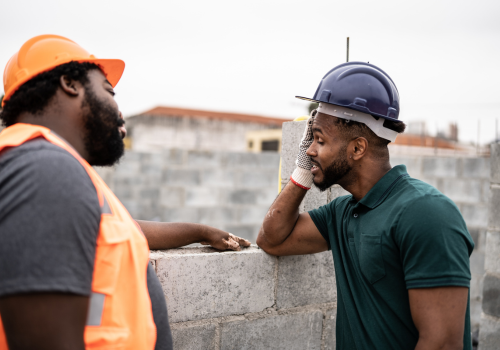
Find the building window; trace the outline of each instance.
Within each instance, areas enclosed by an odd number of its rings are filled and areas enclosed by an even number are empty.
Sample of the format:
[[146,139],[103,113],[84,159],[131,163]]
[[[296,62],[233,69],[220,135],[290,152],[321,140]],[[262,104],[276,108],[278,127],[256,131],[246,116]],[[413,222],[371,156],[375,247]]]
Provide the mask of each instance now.
[[276,153],[279,149],[279,140],[271,140],[269,141],[262,141],[262,148],[261,146],[262,151],[276,151]]

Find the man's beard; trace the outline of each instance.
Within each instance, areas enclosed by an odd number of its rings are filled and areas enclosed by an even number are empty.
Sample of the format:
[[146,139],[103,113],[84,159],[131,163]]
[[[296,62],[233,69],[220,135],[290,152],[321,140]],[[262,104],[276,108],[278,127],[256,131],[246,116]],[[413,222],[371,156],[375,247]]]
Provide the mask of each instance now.
[[[326,167],[324,171],[321,167],[320,169],[323,173],[323,180],[318,183],[314,180],[314,185],[322,192],[329,188],[334,184],[338,184],[340,180],[344,178],[352,169],[347,160],[347,143],[340,151],[338,157],[327,167]],[[319,167],[319,163],[317,166]]]
[[118,128],[125,123],[120,117],[118,111],[104,101],[99,100],[90,87],[86,87],[85,92],[85,97],[82,103],[82,110],[84,110],[84,120],[86,132],[85,141],[85,146],[89,159],[89,164],[97,166],[110,166],[118,162],[118,161],[124,153],[124,145],[121,134]]

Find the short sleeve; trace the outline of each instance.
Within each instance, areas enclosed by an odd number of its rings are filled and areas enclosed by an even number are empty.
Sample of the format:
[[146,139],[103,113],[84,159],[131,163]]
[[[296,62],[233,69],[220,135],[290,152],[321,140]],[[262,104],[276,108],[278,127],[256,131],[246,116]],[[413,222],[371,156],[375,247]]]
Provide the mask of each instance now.
[[313,222],[318,230],[326,241],[328,245],[328,250],[331,250],[330,231],[334,229],[335,225],[335,209],[339,201],[339,200],[344,197],[340,197],[327,204],[316,209],[314,209],[308,212]]
[[36,140],[2,153],[0,157],[0,296],[30,292],[64,292],[86,295],[90,295],[97,237],[100,221],[100,208],[95,188],[82,165],[66,151],[43,140]]
[[469,287],[471,278],[469,262],[469,257],[473,249],[474,245],[461,214],[455,204],[447,198],[441,195],[419,197],[403,210],[397,226],[395,240],[399,246],[405,277],[407,289],[418,288],[427,288],[443,286],[458,286]]

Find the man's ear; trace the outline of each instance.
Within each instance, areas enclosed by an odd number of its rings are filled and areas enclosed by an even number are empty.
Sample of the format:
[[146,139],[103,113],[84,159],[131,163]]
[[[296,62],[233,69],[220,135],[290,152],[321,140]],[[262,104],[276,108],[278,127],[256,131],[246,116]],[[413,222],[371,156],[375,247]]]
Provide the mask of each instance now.
[[77,96],[80,94],[79,87],[80,84],[76,82],[77,81],[71,79],[67,76],[63,74],[60,78],[60,85],[63,91],[66,93],[71,96]]
[[352,141],[351,142],[351,153],[352,151],[351,158],[354,160],[358,160],[360,159],[366,154],[367,150],[368,142],[366,138],[362,137],[359,137]]

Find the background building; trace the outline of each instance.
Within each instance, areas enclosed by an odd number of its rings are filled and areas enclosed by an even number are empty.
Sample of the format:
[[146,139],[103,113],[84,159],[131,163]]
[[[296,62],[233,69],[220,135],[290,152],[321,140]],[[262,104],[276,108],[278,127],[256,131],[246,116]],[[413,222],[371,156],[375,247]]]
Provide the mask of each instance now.
[[[167,149],[179,149],[186,150],[243,152],[250,150],[280,151],[281,128],[283,123],[290,120],[252,115],[168,107],[157,107],[140,114],[126,119],[126,124],[129,135],[126,142],[128,148],[134,151],[147,152],[156,152]],[[264,135],[247,140],[247,134],[268,129]]]

